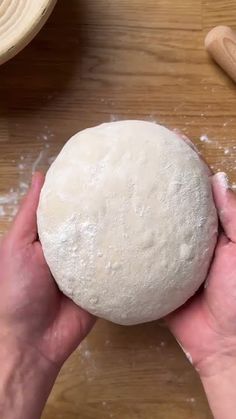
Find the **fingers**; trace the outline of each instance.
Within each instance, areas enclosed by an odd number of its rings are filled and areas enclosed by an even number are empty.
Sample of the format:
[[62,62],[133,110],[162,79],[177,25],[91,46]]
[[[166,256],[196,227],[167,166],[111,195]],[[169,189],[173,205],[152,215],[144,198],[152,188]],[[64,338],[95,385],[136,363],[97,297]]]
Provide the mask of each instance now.
[[9,234],[14,241],[22,241],[26,244],[32,243],[36,240],[37,236],[37,218],[36,214],[39,201],[40,194],[44,181],[44,176],[40,173],[35,173],[33,176],[31,187],[28,193],[24,199],[19,210]]
[[227,245],[229,243],[229,239],[228,238],[225,234],[226,233],[222,232],[221,233],[219,236],[216,249],[216,254],[220,253],[223,247]]
[[63,336],[64,340],[68,342],[67,347],[63,346],[60,348],[58,348],[58,353],[59,359],[63,359],[63,363],[78,346],[81,342],[88,334],[90,332],[96,321],[96,318],[84,310],[79,307],[71,300],[64,296],[63,295],[60,315],[58,316],[56,328]]
[[236,196],[229,186],[228,179],[226,174],[220,172],[213,176],[212,181],[214,198],[221,224],[226,235],[232,242],[236,243]]
[[64,299],[63,314],[64,320],[67,325],[68,325],[68,321],[69,322],[73,323],[73,319],[78,328],[73,329],[77,332],[77,336],[79,340],[79,343],[86,337],[91,330],[94,325],[96,321],[96,317],[92,315],[86,311],[79,307],[71,300],[67,298]]

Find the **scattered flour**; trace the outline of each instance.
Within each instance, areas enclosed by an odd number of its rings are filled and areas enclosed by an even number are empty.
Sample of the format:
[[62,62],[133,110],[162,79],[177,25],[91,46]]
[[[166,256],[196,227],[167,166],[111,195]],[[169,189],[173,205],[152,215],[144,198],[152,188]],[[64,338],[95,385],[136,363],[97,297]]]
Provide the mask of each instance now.
[[193,361],[190,353],[185,351],[184,352],[188,360],[192,365],[193,363]]
[[222,189],[223,187],[226,191],[229,187],[229,180],[227,174],[223,172],[218,172],[215,176],[215,178],[219,181],[217,182],[221,185]]
[[5,210],[3,206],[4,205],[0,205],[0,217],[4,217],[5,215]]
[[81,374],[83,374],[83,380],[89,382],[93,381],[97,376],[101,374],[101,370],[99,370],[99,366],[97,362],[96,364],[96,359],[92,348],[90,348],[89,340],[87,337],[80,345],[78,349],[78,351],[80,355],[80,361],[83,367],[83,370],[81,370]]
[[2,194],[0,194],[0,221],[4,219],[6,222],[11,222],[15,216],[17,212],[20,202],[27,191],[31,182],[32,174],[37,170],[41,168],[50,166],[55,159],[55,157],[50,155],[50,149],[51,143],[49,142],[53,139],[54,135],[49,128],[45,125],[42,131],[44,131],[35,138],[42,143],[42,148],[39,153],[36,157],[31,153],[19,156],[18,160],[12,160],[12,163],[17,167],[18,171],[18,180],[17,184],[14,188],[10,188],[9,190]]
[[110,117],[110,122],[115,122],[120,120],[119,116],[114,114],[111,114]]
[[[50,147],[55,135],[47,125],[43,125],[42,132],[36,136],[36,140],[42,143],[42,148],[36,157],[29,153],[25,155],[19,156],[19,160],[12,160],[12,163],[15,164],[18,170],[18,184],[0,196],[0,220],[3,219],[10,222],[14,217],[17,211],[20,201],[27,191],[31,181],[32,173],[41,167],[45,167],[50,166],[55,159],[55,156],[50,156]],[[211,149],[220,150],[221,156],[218,163],[211,166],[215,173],[224,170],[229,174],[236,170],[236,145],[229,147],[224,147],[220,141],[210,138],[205,132],[199,138],[203,148],[203,153],[208,147]],[[110,114],[110,121],[115,121],[125,118],[115,114]],[[157,123],[157,119],[154,114],[153,114],[146,118],[148,120]],[[230,119],[222,123],[225,128],[234,120]],[[182,129],[185,133],[187,125],[192,125],[186,121]],[[180,104],[175,110],[176,111],[180,110],[184,104]],[[231,188],[236,189],[236,183],[233,183]],[[201,113],[200,116],[203,117],[205,113]]]
[[192,364],[193,364],[193,360],[191,354],[184,349],[180,342],[176,339],[177,342],[181,348],[189,362]]
[[6,194],[0,195],[0,218],[6,218],[10,223],[15,216],[16,215],[19,204],[20,201],[25,194],[29,186],[25,183],[20,181],[18,186],[19,187],[15,189],[11,188]]
[[[221,140],[210,139],[207,134],[202,134],[199,139],[202,145],[200,148],[200,152],[203,154],[209,150],[212,152],[217,151],[217,155],[218,161],[215,162],[215,164],[210,166],[214,173],[225,171],[229,176],[235,173],[236,167],[236,145],[230,146],[232,147],[222,145]],[[226,127],[229,123],[229,121],[224,124]],[[221,139],[225,141],[225,136]]]
[[189,403],[195,403],[196,399],[195,401],[195,398],[191,397],[192,398],[188,398],[185,400]]
[[204,284],[204,289],[206,289],[208,287],[209,283],[209,281],[207,279]]
[[200,141],[206,143],[211,143],[212,142],[206,134],[204,134],[200,136]]
[[85,350],[84,353],[84,357],[87,359],[91,358],[91,352],[89,350]]
[[34,162],[32,166],[32,173],[34,173],[37,169],[38,168],[40,163],[42,163],[45,153],[45,150],[44,150],[40,151],[40,152],[38,156]]

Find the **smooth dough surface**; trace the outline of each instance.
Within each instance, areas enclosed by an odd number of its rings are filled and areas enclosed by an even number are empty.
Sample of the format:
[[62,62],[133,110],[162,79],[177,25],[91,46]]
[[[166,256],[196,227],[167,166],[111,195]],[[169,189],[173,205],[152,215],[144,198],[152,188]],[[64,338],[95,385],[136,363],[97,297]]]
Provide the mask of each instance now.
[[142,121],[120,121],[101,125],[78,133],[66,144],[48,172],[41,195],[38,211],[38,221],[39,235],[47,262],[60,289],[77,304],[95,315],[120,324],[129,325],[155,320],[178,308],[193,295],[205,279],[216,243],[218,222],[210,184],[205,165],[194,151],[176,134],[162,126]]

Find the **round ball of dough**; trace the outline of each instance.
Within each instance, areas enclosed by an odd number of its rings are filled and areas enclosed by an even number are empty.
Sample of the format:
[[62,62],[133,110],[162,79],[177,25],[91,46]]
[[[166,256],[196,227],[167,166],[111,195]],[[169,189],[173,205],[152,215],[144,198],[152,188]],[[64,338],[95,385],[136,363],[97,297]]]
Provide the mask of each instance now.
[[38,223],[39,235],[47,262],[61,291],[77,304],[91,313],[119,324],[130,325],[155,320],[175,310],[193,295],[205,279],[216,243],[218,222],[206,167],[195,151],[176,134],[162,126],[142,121],[124,121],[104,124],[78,133],[67,143],[47,173],[45,184],[42,191],[38,211]]

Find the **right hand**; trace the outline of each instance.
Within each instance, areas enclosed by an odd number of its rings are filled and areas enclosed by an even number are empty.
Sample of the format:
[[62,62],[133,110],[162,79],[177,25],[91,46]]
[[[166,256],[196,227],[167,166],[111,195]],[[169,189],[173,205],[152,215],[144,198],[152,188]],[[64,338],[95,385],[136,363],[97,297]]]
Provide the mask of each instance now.
[[225,174],[219,173],[212,178],[214,197],[219,216],[223,230],[220,234],[213,262],[204,289],[197,294],[181,308],[167,317],[167,321],[171,330],[199,372],[201,377],[205,377],[217,374],[219,375],[227,369],[236,364],[236,196],[232,190],[227,187]]

